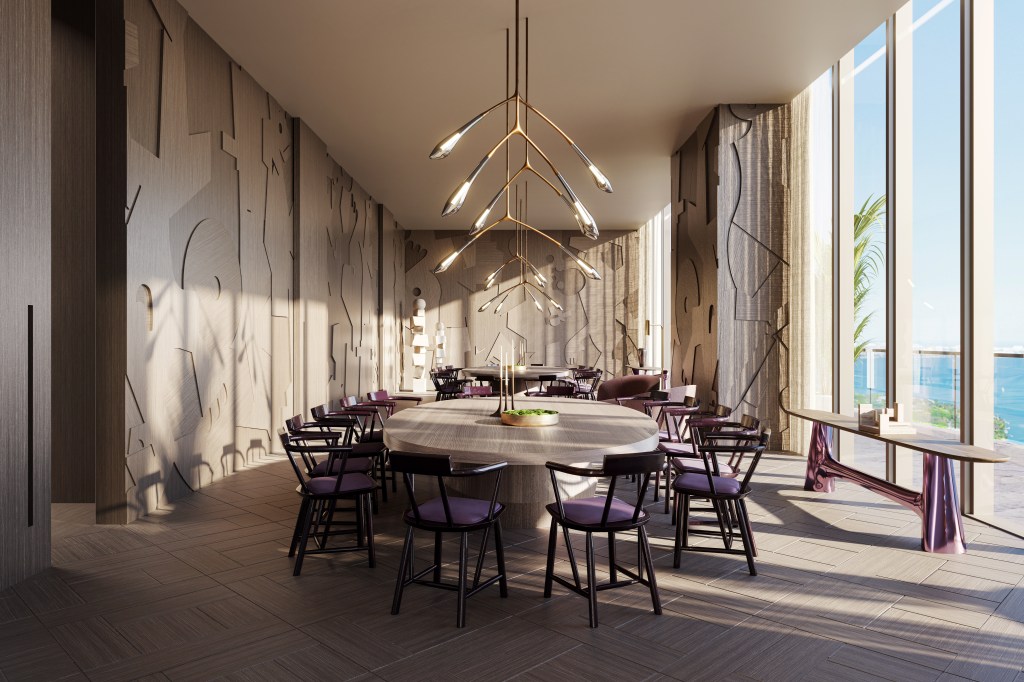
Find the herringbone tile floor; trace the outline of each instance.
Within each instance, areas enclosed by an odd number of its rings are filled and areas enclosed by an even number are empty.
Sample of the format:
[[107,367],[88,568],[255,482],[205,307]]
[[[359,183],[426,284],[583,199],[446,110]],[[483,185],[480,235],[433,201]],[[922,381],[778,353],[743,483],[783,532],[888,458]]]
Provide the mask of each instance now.
[[[164,510],[125,527],[93,526],[91,505],[55,506],[53,569],[0,594],[0,679],[505,679],[518,676],[524,679],[895,680],[1024,680],[1024,541],[968,521],[969,554],[960,557],[920,553],[918,517],[871,493],[842,481],[830,497],[802,491],[803,460],[774,454],[762,461],[751,508],[760,552],[758,577],[749,577],[742,557],[685,553],[681,569],[671,568],[672,529],[658,504],[650,528],[665,614],[653,616],[648,595],[641,586],[600,593],[600,629],[588,629],[586,601],[557,588],[551,600],[541,597],[547,531],[506,531],[510,597],[500,600],[496,587],[470,599],[467,628],[455,629],[455,594],[415,587],[408,588],[400,616],[389,613],[401,545],[403,496],[395,496],[376,517],[379,566],[369,570],[362,554],[308,557],[301,577],[293,578],[286,550],[298,504],[291,471],[283,460],[270,456]],[[631,556],[628,537],[620,539],[619,559]]]

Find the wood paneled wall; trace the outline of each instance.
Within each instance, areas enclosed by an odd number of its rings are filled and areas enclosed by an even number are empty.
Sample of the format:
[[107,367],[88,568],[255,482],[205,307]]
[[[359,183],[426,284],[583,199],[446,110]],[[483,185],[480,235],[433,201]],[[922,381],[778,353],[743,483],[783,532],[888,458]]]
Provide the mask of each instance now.
[[0,408],[4,416],[0,431],[0,590],[50,565],[51,351],[51,212],[50,201],[51,173],[51,3],[34,0],[11,0],[4,3],[0,32],[0,117],[6,124],[0,128],[0,145],[6,164],[0,175],[0,233],[4,238],[0,256],[0,282],[3,288],[0,305]]
[[[513,292],[498,315],[494,313],[497,302],[481,313],[478,307],[519,281],[519,268],[508,265],[490,290],[483,290],[484,279],[515,252],[515,231],[493,231],[484,236],[445,272],[435,276],[431,270],[465,239],[466,232],[411,231],[406,235],[404,313],[410,315],[415,298],[426,300],[427,333],[432,347],[438,320],[446,326],[446,363],[458,366],[481,366],[496,359],[501,346],[510,351],[525,342],[527,350],[526,364],[563,365],[572,357],[576,363],[594,365],[606,371],[608,376],[622,374],[626,366],[637,362],[639,286],[642,268],[639,232],[604,233],[600,241],[594,242],[574,232],[550,232],[551,236],[577,250],[602,273],[602,281],[591,280],[557,248],[534,235],[529,241],[529,260],[548,278],[550,295],[564,307],[564,313],[545,305],[541,312],[521,289]],[[405,339],[404,382],[409,388],[412,382],[411,333],[407,330]],[[433,365],[433,353],[428,352],[428,368]],[[411,320],[402,318],[407,329]]]
[[[330,157],[323,143],[304,122],[294,119],[172,1],[126,0],[128,171],[126,207],[128,340],[123,447],[118,455],[124,461],[130,521],[275,450],[276,431],[289,416],[343,395],[397,387],[397,359],[390,358],[398,332],[382,311],[402,309],[395,293],[404,279],[402,231],[391,215]],[[391,289],[380,292],[381,268]]]
[[788,417],[782,407],[781,396],[788,382],[788,319],[789,267],[786,237],[789,217],[788,158],[790,127],[788,105],[722,105],[714,109],[674,157],[674,213],[673,262],[676,280],[673,290],[673,365],[697,385],[699,397],[733,407],[739,414],[752,414],[774,430],[772,447],[788,447]]
[[61,351],[53,355],[53,468],[52,493],[54,502],[82,503],[95,501],[95,465],[96,401],[89,398],[95,395],[96,313],[96,130],[94,4],[91,0],[53,0],[52,9],[52,266],[53,346]]

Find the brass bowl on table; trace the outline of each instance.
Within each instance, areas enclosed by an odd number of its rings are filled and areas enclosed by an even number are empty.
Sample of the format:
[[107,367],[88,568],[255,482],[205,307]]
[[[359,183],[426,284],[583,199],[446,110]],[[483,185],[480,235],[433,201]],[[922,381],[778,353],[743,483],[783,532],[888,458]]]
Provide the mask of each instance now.
[[503,424],[507,425],[523,427],[534,427],[549,426],[558,424],[559,418],[559,412],[551,410],[528,409],[526,410],[508,410],[501,413],[500,417]]

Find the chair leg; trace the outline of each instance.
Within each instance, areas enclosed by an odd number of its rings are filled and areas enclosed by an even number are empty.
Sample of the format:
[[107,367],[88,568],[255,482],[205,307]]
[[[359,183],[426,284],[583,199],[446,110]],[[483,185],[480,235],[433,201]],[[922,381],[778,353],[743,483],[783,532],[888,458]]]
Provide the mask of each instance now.
[[370,569],[375,567],[375,557],[374,536],[371,505],[372,507],[372,494],[367,494],[361,499],[365,510],[367,543],[368,547],[368,561]]
[[664,513],[669,514],[670,510],[671,484],[672,480],[672,466],[671,457],[666,456],[665,484]]
[[468,533],[464,532],[460,534],[460,553],[458,569],[459,573],[458,577],[457,624],[457,628],[463,628],[465,624],[466,590],[466,582]]
[[551,598],[552,589],[554,565],[558,531],[557,532],[558,523],[556,519],[552,518],[549,536],[549,540],[543,597],[547,598]]
[[363,510],[357,499],[356,502],[355,508],[356,520],[356,527],[357,547],[364,547],[364,542],[365,522]]
[[495,522],[495,548],[499,574],[499,585],[500,595],[503,599],[508,597],[508,592],[503,543],[500,519]]
[[383,453],[378,457],[380,473],[380,486],[383,502],[387,503],[389,498],[388,495],[386,453]]
[[740,531],[748,566],[749,572],[751,576],[756,576],[757,572],[754,561],[754,552],[752,538],[750,531],[748,518],[744,500],[737,500],[737,509],[740,517],[739,522]]
[[299,576],[309,538],[310,530],[317,507],[314,499],[308,506],[306,512],[306,517],[303,523],[302,534],[299,542],[298,551],[293,570],[293,576]]
[[593,542],[593,534],[590,532],[586,532],[586,555],[587,589],[589,609],[589,620],[591,629],[598,627],[597,606],[597,594],[596,575]]
[[400,605],[407,577],[411,572],[410,563],[411,559],[410,550],[413,540],[413,526],[408,526],[405,541],[402,552],[391,613],[396,616],[399,613]]
[[472,586],[475,589],[479,583],[481,577],[483,565],[485,559],[490,532],[490,525],[484,529],[484,530],[476,565]]
[[327,515],[324,521],[324,526],[322,534],[321,548],[326,548],[329,534],[333,519],[334,514],[336,510],[337,500],[333,498],[327,505]]
[[309,497],[303,496],[298,513],[296,523],[291,542],[288,557],[292,557],[295,555],[300,536],[301,536],[303,524],[306,519],[307,511],[310,501]]
[[439,531],[435,533],[434,556],[434,565],[433,580],[435,583],[439,583],[441,579],[442,549],[442,535]]
[[613,583],[617,581],[617,575],[615,551],[615,532],[608,532],[608,547],[609,567],[610,581]]
[[571,542],[571,536],[567,527],[563,526],[562,528],[568,556],[575,584],[577,588],[581,588],[581,582],[578,567],[576,562],[573,548]]
[[654,612],[657,615],[662,615],[662,609],[660,599],[660,595],[658,591],[648,537],[645,527],[641,526],[638,530],[638,540],[641,545],[644,561],[647,568],[649,588],[650,589]]
[[655,481],[653,497],[653,502],[658,502],[659,500],[660,487],[661,475],[661,471],[657,471],[655,474]]
[[684,524],[680,519],[682,507],[679,503],[680,494],[675,492],[674,499],[673,521],[676,525],[673,552],[673,567],[678,569],[680,566],[680,557],[682,541],[682,535]]

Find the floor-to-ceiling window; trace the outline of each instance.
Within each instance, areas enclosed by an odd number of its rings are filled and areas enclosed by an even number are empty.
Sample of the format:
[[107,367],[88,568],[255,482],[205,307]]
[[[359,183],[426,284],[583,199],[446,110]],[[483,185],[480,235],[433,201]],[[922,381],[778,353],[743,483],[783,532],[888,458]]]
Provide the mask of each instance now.
[[1024,251],[1024,169],[1020,162],[1024,149],[1024,130],[1019,117],[1024,107],[1024,42],[1020,39],[1024,26],[1024,3],[1019,0],[994,0],[994,147],[993,240],[994,244],[993,341],[995,348],[993,421],[994,449],[1011,457],[1010,463],[997,465],[994,476],[992,513],[995,517],[1024,523],[1024,492],[1018,483],[1024,478],[1024,299],[1024,268],[1021,264],[1021,255]]
[[[862,402],[878,407],[900,403],[920,433],[993,449],[1011,459],[1003,465],[965,465],[959,472],[965,511],[1005,527],[1024,529],[1024,492],[1017,483],[1024,478],[1024,297],[1024,268],[1017,262],[1024,246],[1024,169],[1018,159],[1024,152],[1024,132],[1017,115],[1024,107],[1024,42],[1024,3],[1019,0],[911,0],[836,63],[836,189],[835,328],[842,331],[833,348],[838,412],[853,413]],[[911,488],[920,485],[921,457],[909,451],[890,451],[861,437],[844,437],[838,454],[855,467]]]
[[[919,431],[955,439],[960,436],[960,152],[960,3],[955,0],[914,0],[901,12],[908,25],[896,25],[897,97],[909,98],[910,107],[903,118],[897,115],[896,145],[906,144],[908,162],[900,169],[910,187],[897,187],[897,230],[909,231],[910,258],[900,260],[899,281],[908,283],[911,302],[910,331],[912,344],[911,371],[911,417]],[[912,466],[914,487],[920,485],[921,457],[912,454],[905,460]]]
[[[853,49],[853,70],[840,92],[852,98],[853,206],[853,320],[852,339],[842,345],[849,346],[853,356],[853,407],[865,403],[883,407],[886,400],[885,340],[886,336],[886,283],[885,279],[887,219],[887,45],[886,24],[881,24]],[[885,476],[885,447],[872,440],[856,437],[853,444],[856,466],[874,475]],[[840,452],[849,462],[851,453],[848,445]]]

